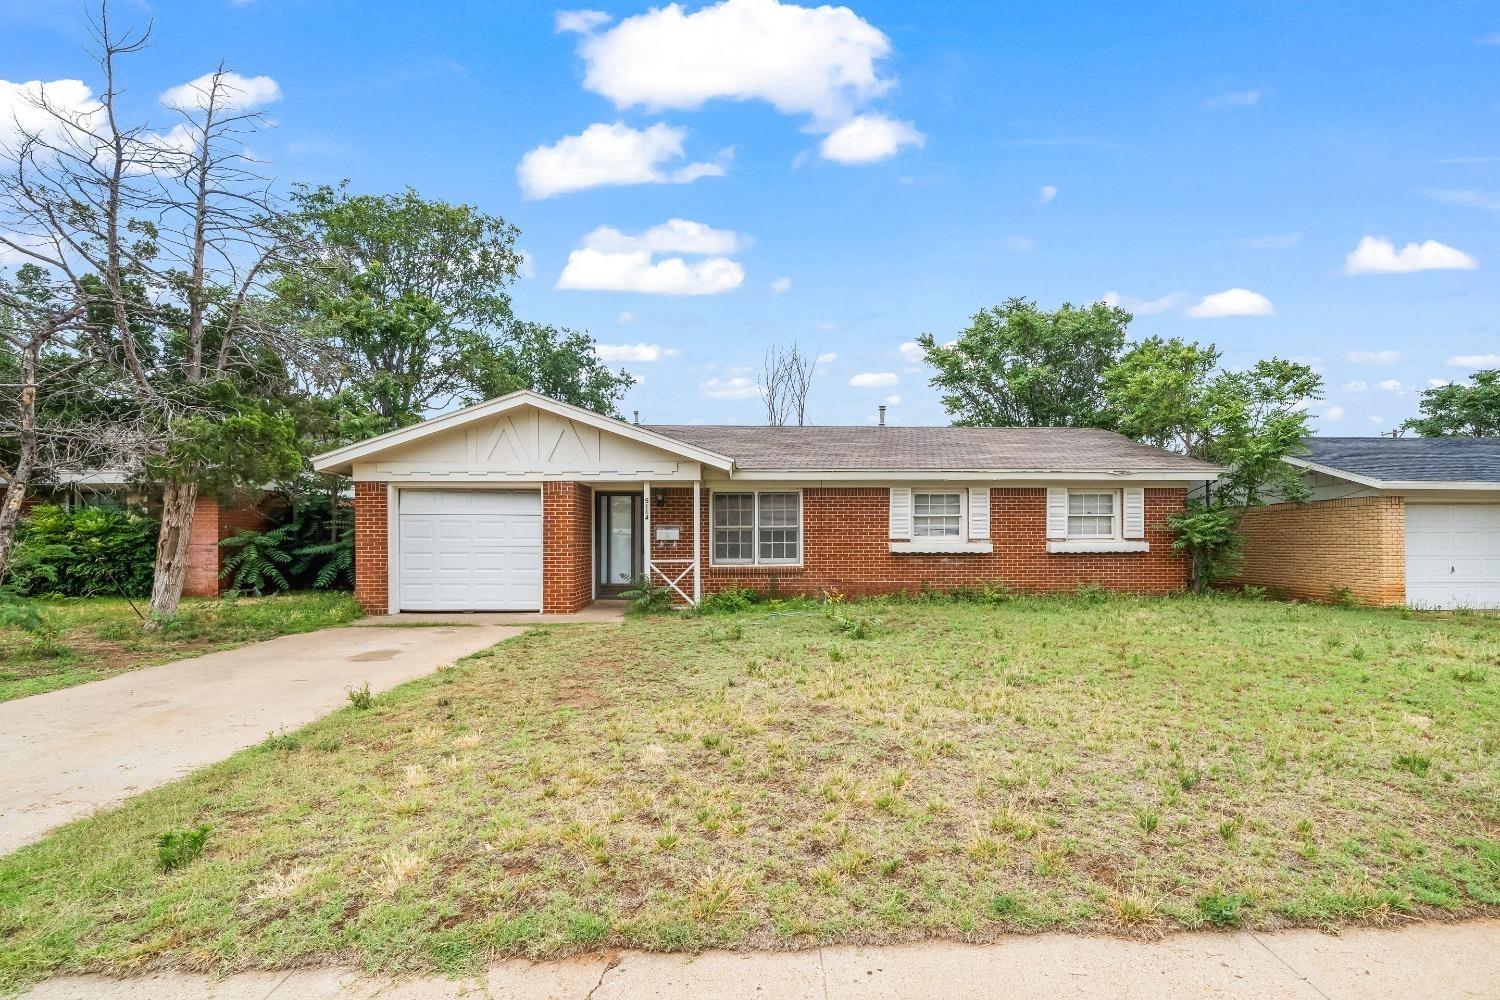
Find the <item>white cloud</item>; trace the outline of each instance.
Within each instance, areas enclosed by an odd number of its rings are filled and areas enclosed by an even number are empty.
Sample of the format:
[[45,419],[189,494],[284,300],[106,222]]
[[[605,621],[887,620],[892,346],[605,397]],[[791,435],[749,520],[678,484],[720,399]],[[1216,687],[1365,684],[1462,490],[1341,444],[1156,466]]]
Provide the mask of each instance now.
[[1287,249],[1297,246],[1301,239],[1301,233],[1294,232],[1283,234],[1273,234],[1257,237],[1242,239],[1240,243],[1241,248],[1248,250],[1260,250]]
[[738,262],[722,257],[711,257],[690,263],[677,256],[654,262],[648,251],[609,253],[586,247],[571,252],[556,287],[563,290],[615,291],[688,296],[717,294],[738,288],[744,281],[744,270]]
[[1257,105],[1262,96],[1260,90],[1252,90],[1242,91],[1232,91],[1207,99],[1204,103],[1206,107],[1214,109],[1236,107],[1247,107]]
[[574,33],[582,35],[589,35],[612,20],[611,15],[601,11],[583,9],[585,10],[560,10],[555,13],[554,22],[555,33]]
[[1058,194],[1058,187],[1051,185],[1047,185],[1040,188],[1038,199],[1041,204],[1047,204],[1052,202]]
[[1465,368],[1483,368],[1500,367],[1500,354],[1492,353],[1451,356],[1446,361],[1451,366]]
[[664,164],[684,157],[683,142],[688,130],[657,123],[639,130],[618,122],[612,124],[594,123],[577,136],[565,136],[550,146],[538,146],[525,154],[517,167],[517,178],[526,199],[541,199],[594,187],[642,184],[686,184],[704,177],[724,175],[724,167],[720,163],[702,162],[690,163],[673,170],[666,170]]
[[854,375],[849,379],[848,384],[853,387],[868,388],[874,388],[898,385],[899,379],[895,373],[889,372],[874,373],[870,371]]
[[828,333],[836,332],[841,329],[842,324],[835,321],[819,321],[814,324],[815,329],[821,332]]
[[1500,195],[1472,190],[1430,190],[1424,193],[1428,199],[1446,204],[1475,208],[1500,215]]
[[779,294],[783,294],[791,290],[792,284],[792,278],[783,276],[775,279],[770,283],[771,290]]
[[1322,412],[1322,418],[1334,421],[1343,419],[1345,412],[1341,406],[1335,405],[1330,405]]
[[70,131],[52,115],[36,107],[37,102],[42,99],[68,119],[86,125],[87,119],[99,110],[100,104],[93,99],[90,87],[79,80],[63,79],[52,81],[33,80],[18,84],[0,78],[0,151],[13,150],[22,134],[38,134],[48,141],[58,142]]
[[1344,383],[1343,390],[1350,392],[1365,392],[1368,388],[1368,382],[1361,380],[1356,380]]
[[1346,361],[1357,364],[1394,364],[1403,360],[1400,352],[1396,350],[1382,349],[1384,350],[1352,350],[1345,353]]
[[1351,275],[1379,273],[1410,273],[1419,271],[1449,269],[1470,270],[1477,268],[1475,259],[1462,251],[1430,239],[1420,243],[1409,243],[1398,251],[1390,240],[1383,237],[1364,236],[1354,250],[1346,256],[1345,273]]
[[1403,392],[1403,383],[1396,379],[1387,379],[1377,383],[1380,389],[1391,392]]
[[925,352],[920,345],[913,341],[908,341],[899,345],[898,350],[903,360],[910,364],[922,364],[925,359]]
[[586,65],[583,85],[623,108],[639,106],[651,109],[695,109],[712,100],[764,100],[784,114],[807,114],[822,122],[838,122],[893,85],[880,75],[875,64],[889,55],[890,43],[884,34],[845,6],[802,7],[773,0],[724,0],[689,13],[676,2],[625,19],[608,30],[581,38],[578,50]]
[[585,247],[608,253],[646,251],[651,253],[728,254],[736,252],[741,246],[741,236],[732,230],[715,229],[702,223],[676,217],[636,235],[630,235],[608,226],[600,226],[584,236],[583,243]]
[[1479,43],[1483,45],[1496,46],[1500,46],[1500,32],[1495,32],[1484,36],[1479,39]]
[[1436,388],[1440,388],[1451,384],[1450,380],[1437,378],[1429,378],[1428,383],[1429,387]]
[[[745,271],[739,263],[723,255],[735,252],[743,242],[735,231],[715,229],[699,222],[675,218],[638,234],[627,234],[608,226],[600,226],[584,236],[582,248],[572,251],[555,287],[576,290],[622,291],[672,295],[709,295],[729,291],[742,285]],[[665,253],[702,255],[702,259],[690,262],[678,256],[655,261],[655,255]]]
[[820,145],[820,155],[825,159],[846,164],[866,164],[894,156],[905,146],[923,147],[926,138],[909,122],[898,121],[879,114],[870,113],[857,116],[841,125],[823,139]]
[[1143,300],[1125,296],[1114,290],[1104,293],[1100,301],[1109,306],[1121,308],[1135,315],[1155,315],[1170,311],[1180,306],[1187,299],[1186,292],[1174,291],[1153,300]]
[[1370,423],[1378,425],[1385,423],[1385,418],[1380,415],[1372,415],[1367,418]]
[[596,344],[595,353],[600,360],[607,362],[630,362],[647,363],[678,356],[680,352],[674,348],[664,348],[656,344],[638,343],[618,345]]
[[818,355],[815,360],[815,364],[822,365],[830,364],[838,358],[837,352],[829,352]]
[[1187,312],[1190,317],[1199,319],[1241,316],[1264,316],[1275,315],[1274,306],[1264,295],[1242,288],[1232,288],[1221,292],[1207,295]]
[[[282,93],[278,83],[269,76],[246,77],[234,72],[225,72],[219,76],[220,91],[216,98],[220,108],[238,111],[246,111],[280,101]],[[160,103],[166,107],[182,110],[204,110],[213,90],[214,73],[207,73],[193,80],[162,92],[159,97]]]
[[616,320],[618,324],[625,325],[633,323],[638,319],[637,314],[630,310],[623,310],[618,315]]
[[714,377],[700,384],[700,392],[705,398],[725,400],[738,400],[756,397],[761,394],[760,386],[751,379],[743,377],[734,377],[727,379],[721,379]]
[[899,394],[893,394],[882,398],[884,402],[892,406],[899,405],[902,401],[902,396]]

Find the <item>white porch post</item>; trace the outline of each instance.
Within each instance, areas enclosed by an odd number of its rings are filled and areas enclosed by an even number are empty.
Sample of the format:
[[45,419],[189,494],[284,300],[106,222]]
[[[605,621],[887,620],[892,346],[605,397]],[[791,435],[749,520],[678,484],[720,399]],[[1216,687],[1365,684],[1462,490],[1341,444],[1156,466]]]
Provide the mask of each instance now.
[[644,569],[647,586],[651,584],[653,572],[653,567],[651,549],[652,538],[651,523],[651,489],[649,481],[644,481],[643,486],[642,516],[644,537],[643,546]]
[[695,480],[693,484],[692,514],[693,530],[692,534],[693,552],[693,571],[694,575],[693,602],[695,606],[700,603],[702,594],[701,579],[701,568],[702,550],[700,533],[701,529],[701,480]]

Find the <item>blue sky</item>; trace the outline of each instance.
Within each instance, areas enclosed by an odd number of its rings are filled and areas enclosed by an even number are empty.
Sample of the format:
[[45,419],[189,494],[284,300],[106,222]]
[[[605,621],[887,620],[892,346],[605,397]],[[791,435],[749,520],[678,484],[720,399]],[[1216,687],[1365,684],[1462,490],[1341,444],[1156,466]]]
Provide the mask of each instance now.
[[[1021,294],[1049,305],[1114,297],[1138,314],[1131,331],[1214,342],[1236,366],[1270,354],[1316,360],[1329,388],[1314,408],[1322,434],[1378,434],[1414,413],[1419,389],[1500,361],[1500,2],[1348,3],[1303,2],[960,4],[869,2],[820,10],[764,0],[708,5],[474,3],[277,0],[117,3],[117,19],[155,17],[155,46],[130,65],[131,98],[150,111],[158,94],[224,63],[247,77],[270,77],[280,98],[263,105],[277,126],[255,144],[283,182],[349,180],[357,191],[384,192],[411,185],[426,195],[476,204],[519,225],[532,274],[513,289],[519,315],[587,330],[643,379],[624,404],[652,422],[758,422],[753,380],[767,344],[796,342],[827,355],[810,402],[816,423],[864,423],[887,398],[893,423],[945,422],[923,370],[901,348],[924,330],[950,338],[975,310]],[[98,89],[77,2],[0,0],[0,82],[79,80]]]

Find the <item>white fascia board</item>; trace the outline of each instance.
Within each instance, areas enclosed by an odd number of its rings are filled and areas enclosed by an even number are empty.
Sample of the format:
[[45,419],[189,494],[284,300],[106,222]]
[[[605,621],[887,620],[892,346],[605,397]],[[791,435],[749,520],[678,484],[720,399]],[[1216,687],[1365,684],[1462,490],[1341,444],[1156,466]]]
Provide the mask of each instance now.
[[1188,473],[1181,470],[1158,470],[1085,471],[1075,470],[913,470],[891,469],[846,470],[735,470],[729,478],[738,481],[806,481],[913,482],[930,481],[953,482],[988,482],[992,481],[1051,482],[1063,481],[1144,482],[1175,485],[1216,480],[1227,470],[1217,469]]
[[1293,457],[1284,457],[1282,461],[1295,466],[1375,489],[1398,493],[1417,491],[1500,491],[1500,483],[1489,481],[1406,480],[1383,480],[1356,474],[1340,469]]
[[729,458],[645,429],[637,425],[612,418],[526,390],[520,391],[477,404],[316,456],[312,460],[314,470],[321,472],[334,472],[344,469],[356,461],[385,450],[403,445],[523,406],[529,405],[590,426],[678,454],[725,471],[733,470],[733,462]]

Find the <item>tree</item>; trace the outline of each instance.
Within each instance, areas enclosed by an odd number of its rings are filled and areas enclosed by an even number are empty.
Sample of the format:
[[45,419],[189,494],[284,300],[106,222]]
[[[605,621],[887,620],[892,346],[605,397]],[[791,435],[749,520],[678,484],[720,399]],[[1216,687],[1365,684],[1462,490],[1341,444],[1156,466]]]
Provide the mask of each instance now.
[[784,426],[794,419],[798,427],[805,424],[807,402],[817,362],[815,351],[810,354],[803,354],[795,341],[788,349],[773,346],[767,350],[763,363],[761,390],[767,414],[767,424],[771,426]]
[[610,416],[619,416],[618,405],[636,379],[624,370],[612,371],[597,358],[595,341],[585,333],[565,329],[559,330],[549,325],[515,320],[510,325],[496,353],[491,356],[492,369],[475,374],[475,388],[478,398],[489,398],[522,388]]
[[1185,511],[1171,520],[1179,548],[1189,554],[1191,588],[1200,590],[1232,569],[1238,549],[1240,524],[1246,509],[1272,500],[1294,502],[1308,495],[1299,470],[1281,460],[1302,450],[1310,425],[1304,403],[1321,393],[1322,379],[1307,366],[1276,358],[1260,361],[1242,372],[1219,369],[1220,354],[1214,346],[1153,337],[1139,342],[1102,376],[1104,394],[1119,429],[1130,437],[1226,468],[1227,472],[1200,497],[1191,498]]
[[1419,405],[1421,416],[1407,420],[1402,426],[1424,437],[1459,436],[1488,437],[1500,436],[1500,368],[1474,372],[1468,384],[1456,383],[1424,390]]
[[1057,426],[1110,427],[1112,418],[1104,399],[1100,375],[1119,358],[1131,314],[1100,302],[1081,309],[1066,303],[1050,313],[1025,298],[1012,298],[997,306],[978,312],[953,343],[942,345],[928,332],[917,339],[928,363],[937,370],[930,383],[941,391],[943,404],[957,426]]

